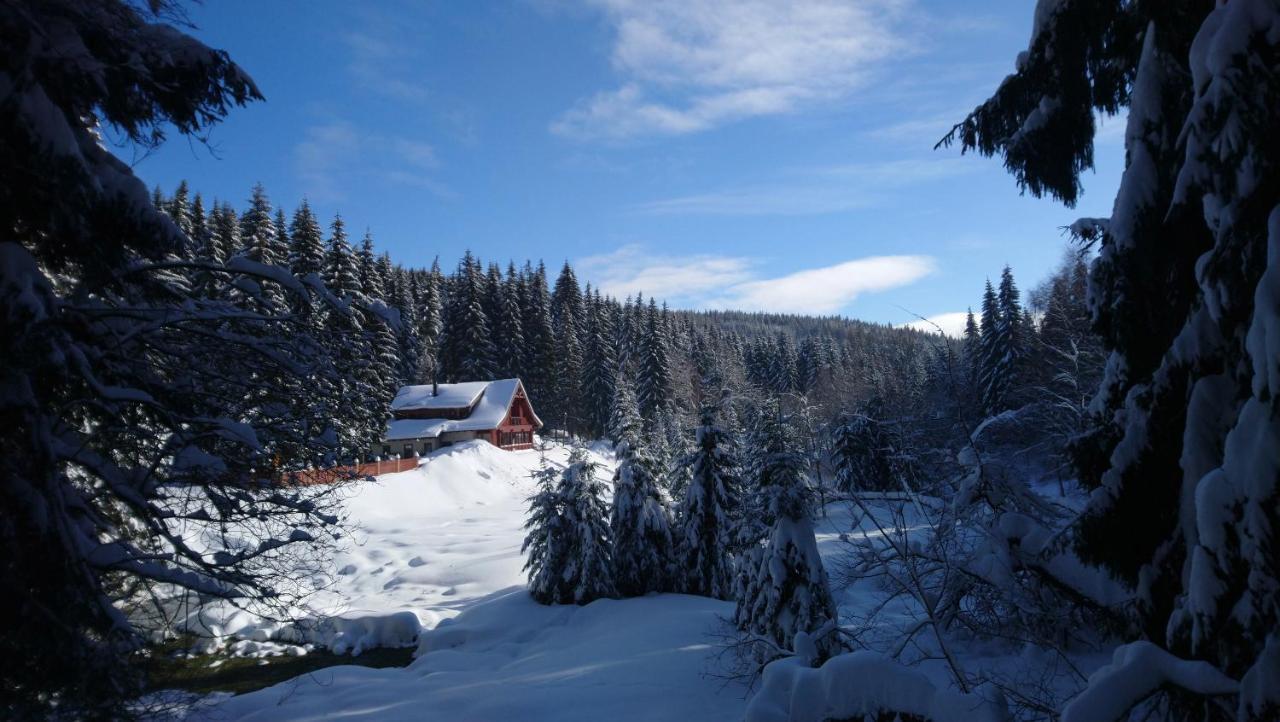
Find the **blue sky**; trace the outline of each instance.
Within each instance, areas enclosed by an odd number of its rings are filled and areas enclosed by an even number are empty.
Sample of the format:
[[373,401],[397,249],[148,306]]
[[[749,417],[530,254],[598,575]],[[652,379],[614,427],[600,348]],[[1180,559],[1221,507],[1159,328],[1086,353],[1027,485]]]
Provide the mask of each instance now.
[[304,195],[326,219],[339,210],[356,234],[370,227],[378,245],[406,265],[453,264],[468,247],[486,260],[541,258],[554,268],[568,258],[584,278],[619,296],[641,290],[684,308],[726,307],[846,315],[890,324],[960,312],[979,301],[983,280],[1008,263],[1026,290],[1058,263],[1066,242],[1060,228],[1081,216],[1108,215],[1123,161],[1122,118],[1104,122],[1097,149],[1098,170],[1085,179],[1085,194],[1077,209],[1021,195],[998,161],[931,149],[936,139],[995,88],[1028,38],[1032,8],[1026,1],[808,0],[745,2],[644,0],[469,2],[253,2],[218,0],[190,9],[198,38],[229,52],[254,78],[268,100],[237,111],[212,132],[209,147],[178,138],[134,166],[146,181],[170,189],[183,177],[204,194],[243,203],[258,180],[290,211]]

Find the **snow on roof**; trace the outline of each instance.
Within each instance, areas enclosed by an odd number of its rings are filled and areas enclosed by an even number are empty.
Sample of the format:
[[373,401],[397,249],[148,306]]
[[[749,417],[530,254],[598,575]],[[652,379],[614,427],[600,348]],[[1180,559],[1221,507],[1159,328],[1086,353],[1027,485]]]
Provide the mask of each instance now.
[[392,411],[415,409],[453,409],[470,407],[492,382],[476,381],[450,384],[438,384],[438,393],[433,394],[434,385],[411,385],[401,387],[391,404]]
[[[467,418],[458,420],[444,419],[407,419],[393,420],[389,423],[386,440],[395,440],[418,438],[433,438],[443,433],[453,431],[477,431],[497,428],[503,421],[518,389],[522,387],[520,380],[513,378],[486,382],[471,382],[439,385],[440,394],[432,398],[430,385],[402,387],[392,404],[392,410],[427,408],[464,408],[475,402],[474,408]],[[425,389],[427,398],[433,401],[444,396],[448,388],[455,398],[463,397],[473,388],[479,389],[467,402],[427,406],[416,403],[418,389]],[[542,422],[534,413],[531,420],[535,426],[541,426]],[[474,401],[476,395],[480,396],[479,401]]]
[[426,438],[433,438],[440,435],[449,421],[444,419],[403,419],[390,421],[384,439],[393,441],[398,440]]

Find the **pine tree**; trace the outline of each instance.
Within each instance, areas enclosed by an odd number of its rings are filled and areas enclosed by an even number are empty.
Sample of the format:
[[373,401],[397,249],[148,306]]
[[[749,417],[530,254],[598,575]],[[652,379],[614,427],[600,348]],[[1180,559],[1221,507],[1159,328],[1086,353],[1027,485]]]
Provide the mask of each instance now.
[[847,414],[833,432],[832,445],[832,459],[835,469],[836,485],[841,491],[852,494],[862,491],[883,491],[898,488],[890,458],[890,444],[879,422],[864,414]]
[[585,316],[584,302],[580,285],[570,264],[566,260],[556,281],[551,299],[551,312],[553,325],[558,329],[567,324],[574,325],[573,333],[580,337],[583,330],[576,325],[581,324]]
[[522,282],[513,263],[509,263],[506,276],[503,281],[501,295],[501,312],[504,344],[500,351],[502,356],[503,374],[508,377],[522,377],[525,372],[525,359],[524,354],[526,346],[523,325],[523,312],[521,299],[523,293]]
[[[540,263],[535,271],[527,263],[524,272],[524,296],[521,301],[523,334],[525,342],[524,357],[527,369],[524,375],[531,398],[536,407],[554,409],[556,347],[550,309],[550,298],[546,282],[545,267]],[[549,421],[554,424],[559,421],[550,416]]]
[[615,399],[614,385],[617,373],[610,321],[605,304],[600,297],[588,294],[586,305],[587,321],[585,325],[586,336],[584,346],[582,377],[582,401],[584,430],[590,437],[599,438],[608,433],[612,406]]
[[325,258],[324,281],[330,292],[339,297],[349,298],[360,292],[359,270],[348,241],[344,223],[340,215],[335,215],[331,228],[331,233]]
[[768,659],[776,655],[772,649],[796,650],[796,636],[801,633],[809,635],[816,649],[816,663],[839,651],[840,646],[836,634],[836,609],[817,547],[811,520],[814,492],[806,476],[806,465],[796,446],[787,422],[775,405],[770,405],[773,418],[763,426],[760,439],[765,450],[756,487],[760,499],[759,512],[771,525],[767,544],[761,552],[743,556],[747,566],[735,587],[736,600],[735,621],[740,630],[754,637],[768,640],[770,644],[754,645],[758,657]]
[[451,381],[472,381],[493,379],[495,374],[495,355],[489,323],[483,309],[484,283],[479,261],[468,251],[461,262],[452,281],[445,311],[439,362],[443,379]]
[[[1141,637],[1179,656],[1204,660],[1241,685],[1237,705],[1149,681],[1147,667],[1108,674],[1109,685],[1131,684],[1137,698],[1159,693],[1168,716],[1188,719],[1229,718],[1259,720],[1280,716],[1280,687],[1274,674],[1280,650],[1280,573],[1275,529],[1280,529],[1280,485],[1275,460],[1280,437],[1277,300],[1280,296],[1280,225],[1274,203],[1280,182],[1278,53],[1280,10],[1273,1],[1197,4],[1076,2],[1042,6],[1028,50],[1020,55],[1017,71],[950,136],[986,155],[1000,154],[1022,188],[1073,204],[1080,192],[1080,172],[1092,165],[1095,112],[1114,113],[1127,105],[1126,167],[1110,219],[1082,219],[1072,228],[1089,242],[1103,241],[1089,281],[1093,321],[1112,357],[1096,397],[1096,430],[1077,447],[1092,459],[1080,471],[1093,490],[1078,529],[1080,554],[1134,586]],[[1106,701],[1112,696],[1102,687],[1080,695],[1080,706]]]
[[637,374],[638,396],[643,416],[651,422],[671,401],[671,367],[666,333],[654,299],[650,298],[644,321],[643,331],[638,345]]
[[736,506],[737,481],[732,438],[717,424],[717,407],[709,403],[702,407],[696,435],[696,450],[684,463],[690,470],[690,482],[684,496],[676,510],[676,588],[687,593],[726,599],[730,597],[732,580],[731,534],[733,529],[732,517]]
[[981,351],[981,335],[973,313],[971,307],[967,313],[963,339],[962,354],[966,379],[969,387],[976,388],[980,377]]
[[[331,373],[289,337],[290,319],[276,314],[247,314],[226,301],[222,285],[197,292],[166,263],[190,239],[152,203],[145,185],[101,137],[111,127],[126,146],[153,148],[170,132],[197,139],[234,108],[262,98],[248,74],[228,57],[171,25],[171,4],[121,1],[28,0],[0,5],[3,49],[0,173],[0,334],[11,351],[0,355],[0,443],[5,477],[0,486],[0,585],[7,628],[0,638],[0,716],[10,719],[124,719],[145,713],[135,698],[145,691],[137,667],[146,636],[126,610],[158,590],[286,610],[311,586],[308,577],[281,579],[281,568],[326,569],[324,550],[336,531],[332,493],[273,482],[265,472],[275,463],[286,469],[328,446],[310,426],[307,378]],[[241,268],[225,278],[243,289],[264,279],[256,270]]]
[[525,528],[529,531],[523,547],[528,553],[525,569],[529,571],[531,593],[541,603],[569,603],[584,604],[615,593],[610,554],[611,539],[608,508],[604,500],[605,486],[597,477],[598,464],[587,459],[584,452],[575,448],[553,491],[547,478],[555,471],[544,470],[541,475],[542,487],[531,500],[530,515]]
[[496,264],[490,264],[485,281],[483,305],[487,318],[490,319],[495,351],[495,375],[505,378],[519,377],[518,363],[523,354],[523,338],[520,323],[520,314],[517,300],[508,296],[515,291],[514,283],[509,284],[505,282],[500,269]]
[[173,197],[167,205],[166,211],[177,227],[182,236],[183,242],[177,255],[184,258],[191,257],[198,249],[193,217],[193,212],[189,202],[189,189],[186,179],[179,182]]
[[431,268],[424,276],[420,285],[421,293],[416,305],[419,313],[418,320],[418,337],[420,341],[418,376],[419,383],[429,383],[439,378],[439,352],[440,336],[443,326],[442,275],[436,258]]
[[359,282],[361,290],[367,298],[372,299],[386,300],[387,296],[386,285],[386,280],[383,276],[377,257],[374,251],[374,244],[370,230],[366,230],[360,249],[357,254],[357,262]]
[[528,584],[531,596],[541,604],[569,603],[572,599],[572,588],[568,585],[566,571],[569,567],[574,541],[573,531],[569,526],[564,509],[564,503],[557,487],[560,473],[544,461],[542,467],[534,475],[537,485],[537,492],[529,498],[529,510],[524,527],[527,532],[521,551],[528,557],[523,568],[528,572]]
[[994,373],[1003,379],[1005,401],[1014,398],[1022,383],[1026,357],[1029,350],[1029,335],[1034,328],[1025,318],[1020,301],[1020,295],[1013,278],[1011,268],[1006,265],[1002,272],[997,294],[998,320],[996,325],[997,345],[1002,351]]
[[264,187],[259,183],[254,186],[250,200],[250,206],[240,217],[240,234],[243,254],[251,260],[268,265],[284,266],[288,251],[280,246],[277,231],[272,218],[272,208]]
[[623,444],[642,439],[644,432],[643,421],[639,415],[637,401],[631,386],[620,376],[615,379],[614,386],[614,394],[611,404],[610,417],[608,427],[608,434],[616,449]]
[[325,268],[325,248],[323,236],[319,223],[312,212],[305,197],[293,216],[290,231],[290,247],[289,260],[291,270],[295,276],[304,277],[310,274],[321,275]]
[[[672,563],[672,541],[667,499],[658,484],[656,463],[644,447],[634,426],[631,431],[624,431],[616,449],[618,464],[614,478],[614,491],[610,521],[612,540],[612,570],[618,593],[624,596],[641,596],[650,592],[668,591]],[[618,404],[635,404],[634,398],[624,394],[618,400]],[[636,411],[619,409],[620,416],[633,417]],[[623,420],[619,425],[629,425]]]
[[397,336],[400,358],[398,369],[399,373],[399,383],[406,384],[415,383],[419,376],[419,369],[422,362],[420,355],[422,348],[418,335],[421,324],[412,286],[411,275],[399,266],[393,267],[389,255],[383,254],[380,265],[385,276],[393,280],[390,291],[392,306],[399,312],[400,322]]
[[980,321],[981,343],[979,348],[978,383],[983,410],[988,416],[1002,411],[1007,393],[1008,376],[1003,375],[1003,362],[1006,356],[1006,350],[1002,344],[1003,338],[1000,332],[1001,321],[997,296],[989,280],[985,288]]

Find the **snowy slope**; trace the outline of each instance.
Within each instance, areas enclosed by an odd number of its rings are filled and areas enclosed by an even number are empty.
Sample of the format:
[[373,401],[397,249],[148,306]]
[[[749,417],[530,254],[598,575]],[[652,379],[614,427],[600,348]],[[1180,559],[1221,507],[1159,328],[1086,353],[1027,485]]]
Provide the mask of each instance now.
[[716,664],[713,633],[733,610],[730,603],[683,595],[665,595],[626,600],[601,600],[585,607],[538,605],[521,586],[498,594],[471,607],[465,615],[424,634],[419,658],[408,668],[378,670],[352,666],[322,670],[259,692],[232,698],[207,714],[212,717],[255,721],[341,719],[374,720],[466,720],[470,722],[640,720],[740,720],[744,712],[744,689],[704,676]]
[[[535,450],[507,452],[480,440],[451,446],[427,456],[416,470],[387,475],[355,486],[346,502],[354,532],[351,542],[336,554],[334,585],[312,599],[298,624],[288,624],[262,619],[226,604],[209,605],[192,614],[185,625],[207,639],[196,649],[210,651],[243,640],[318,644],[346,654],[377,646],[405,646],[415,644],[419,632],[455,615],[476,599],[525,582],[520,551],[526,499],[534,487],[531,475],[540,465],[543,455]],[[570,449],[552,445],[544,455],[552,466],[563,467]],[[605,446],[591,452],[606,474],[613,474],[612,454]],[[235,652],[253,655],[281,652],[279,645],[232,647]]]

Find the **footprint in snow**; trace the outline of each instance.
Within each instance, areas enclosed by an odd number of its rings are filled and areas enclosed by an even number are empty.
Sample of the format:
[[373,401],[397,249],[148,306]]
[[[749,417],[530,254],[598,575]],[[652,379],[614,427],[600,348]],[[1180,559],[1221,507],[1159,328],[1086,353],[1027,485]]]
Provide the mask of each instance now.
[[415,557],[409,560],[407,564],[411,567],[418,567],[423,566],[427,564],[427,562],[419,556],[415,556]]
[[337,571],[337,575],[349,575],[353,574],[357,571],[357,567],[353,564],[348,564],[343,567]]

